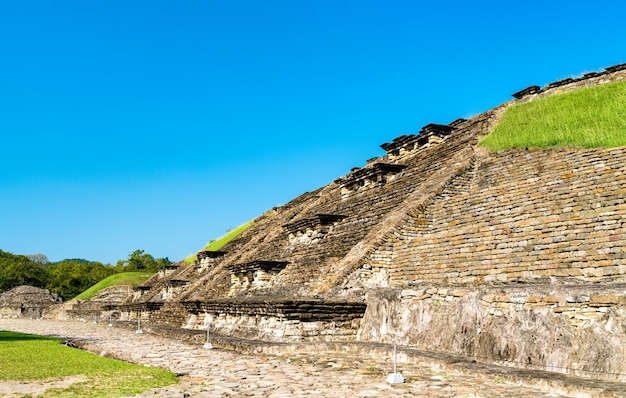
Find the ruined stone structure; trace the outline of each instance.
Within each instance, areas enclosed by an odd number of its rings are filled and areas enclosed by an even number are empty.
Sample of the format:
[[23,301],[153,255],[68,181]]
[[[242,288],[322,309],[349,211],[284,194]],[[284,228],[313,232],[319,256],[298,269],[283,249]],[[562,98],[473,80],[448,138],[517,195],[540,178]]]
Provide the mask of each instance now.
[[174,328],[204,329],[209,323],[212,331],[233,336],[279,342],[318,341],[362,341],[391,342],[469,357],[480,361],[626,381],[626,148],[583,150],[535,150],[515,149],[489,154],[477,147],[478,140],[491,131],[508,105],[552,94],[626,79],[626,64],[574,79],[567,79],[541,88],[534,86],[514,94],[515,100],[467,120],[459,119],[447,125],[429,124],[419,134],[401,136],[382,146],[386,154],[315,191],[307,193],[260,216],[251,227],[217,252],[201,252],[193,265],[177,264],[158,273],[121,305],[122,318],[131,321],[137,319]]
[[0,294],[0,318],[16,318],[29,317],[35,319],[41,317],[44,311],[62,301],[57,295],[51,293],[47,290],[29,286],[19,286]]
[[120,318],[119,305],[131,297],[134,293],[132,286],[128,285],[118,285],[105,288],[98,292],[97,295],[89,300],[74,299],[60,305],[49,308],[44,317],[66,320],[101,321],[107,321]]

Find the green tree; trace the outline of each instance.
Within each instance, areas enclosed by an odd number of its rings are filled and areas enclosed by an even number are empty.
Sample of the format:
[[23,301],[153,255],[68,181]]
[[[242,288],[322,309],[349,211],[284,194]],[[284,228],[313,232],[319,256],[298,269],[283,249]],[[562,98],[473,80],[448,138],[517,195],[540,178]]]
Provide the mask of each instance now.
[[47,282],[47,269],[46,265],[32,261],[25,256],[21,255],[17,255],[0,250],[0,292],[4,292],[18,286],[27,285],[43,288]]
[[159,269],[172,263],[167,257],[155,259],[152,255],[144,252],[144,250],[136,250],[130,254],[127,260],[121,260],[117,262],[116,269],[120,272],[155,272]]
[[48,281],[46,288],[52,292],[58,294],[65,300],[69,300],[82,292],[101,280],[117,272],[113,267],[97,262],[88,261],[83,259],[67,259],[59,262],[51,263],[48,269]]
[[116,273],[123,272],[140,272],[153,273],[165,266],[171,264],[168,258],[155,258],[142,250],[136,250],[129,255],[128,259],[118,261],[115,267],[83,259],[67,259],[57,262],[43,262],[48,258],[44,255],[36,255],[34,261],[26,256],[0,251],[0,293],[22,285],[28,285],[47,289],[66,300],[73,298],[98,282]]

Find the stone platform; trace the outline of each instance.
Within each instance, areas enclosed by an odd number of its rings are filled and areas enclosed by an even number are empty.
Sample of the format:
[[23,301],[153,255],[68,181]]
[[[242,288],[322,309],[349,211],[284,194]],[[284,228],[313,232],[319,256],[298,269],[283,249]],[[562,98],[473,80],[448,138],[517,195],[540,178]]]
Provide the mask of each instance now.
[[[307,352],[306,345],[280,344],[268,345],[266,351],[274,354],[244,354],[222,349],[206,350],[200,345],[146,333],[138,335],[129,327],[67,321],[13,319],[0,319],[0,329],[59,337],[97,354],[146,365],[164,368],[182,376],[179,384],[144,393],[140,397],[183,397],[187,396],[210,397],[246,396],[255,397],[366,397],[375,396],[400,397],[626,397],[626,385],[622,383],[600,383],[583,379],[571,379],[555,374],[535,374],[465,362],[454,362],[453,358],[424,353],[422,362],[415,359],[421,354],[400,348],[398,371],[404,375],[406,383],[391,385],[385,382],[386,376],[393,371],[390,346],[381,345],[328,345],[325,349],[319,344]],[[219,336],[215,336],[216,347],[222,340]],[[247,343],[243,341],[239,347],[245,347]],[[253,351],[263,351],[256,347]]]

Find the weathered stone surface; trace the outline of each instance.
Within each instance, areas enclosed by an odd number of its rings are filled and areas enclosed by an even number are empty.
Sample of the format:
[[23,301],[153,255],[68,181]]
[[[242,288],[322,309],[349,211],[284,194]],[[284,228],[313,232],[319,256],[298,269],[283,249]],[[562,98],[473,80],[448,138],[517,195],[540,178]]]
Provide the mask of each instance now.
[[74,299],[57,306],[50,308],[44,313],[44,317],[65,320],[77,319],[93,321],[94,320],[103,322],[119,318],[120,314],[118,306],[131,297],[133,293],[133,288],[129,285],[118,285],[109,287],[101,290],[96,296],[86,301],[84,300]]
[[530,87],[515,93],[511,95],[517,99],[520,99],[526,96],[530,95],[537,94],[541,92],[541,88],[538,86],[530,86]]
[[29,286],[19,286],[0,294],[0,318],[14,318],[25,317],[38,318],[42,316],[43,312],[50,307],[61,303],[61,299],[47,290]]
[[622,381],[626,380],[626,354],[623,349],[626,332],[621,326],[626,322],[626,307],[617,304],[626,296],[625,285],[546,286],[511,286],[495,288],[468,288],[465,295],[452,296],[451,300],[437,289],[430,289],[422,295],[412,297],[402,296],[399,289],[382,289],[370,292],[367,302],[367,310],[357,337],[361,340],[393,342],[425,349],[458,354],[481,361],[494,361],[514,366],[558,372],[588,377],[596,372],[598,377]]
[[555,279],[560,283],[614,282],[623,280],[626,273],[623,248],[626,244],[626,234],[622,234],[626,220],[626,184],[625,147],[612,149],[540,151],[513,150],[477,158],[474,167],[451,183],[426,210],[408,218],[392,251],[395,257],[391,269],[392,285],[407,286],[423,283],[431,283],[460,286],[480,282],[492,284],[543,283]]

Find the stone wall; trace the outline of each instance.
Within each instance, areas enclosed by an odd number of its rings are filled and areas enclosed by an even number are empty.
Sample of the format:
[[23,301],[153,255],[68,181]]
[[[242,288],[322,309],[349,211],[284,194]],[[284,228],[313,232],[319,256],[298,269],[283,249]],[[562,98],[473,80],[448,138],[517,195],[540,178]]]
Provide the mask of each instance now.
[[369,281],[373,273],[386,271],[388,288],[370,292],[359,339],[392,342],[469,356],[477,359],[609,379],[626,380],[626,244],[626,148],[586,150],[509,150],[490,155],[477,152],[473,167],[455,178],[433,200],[429,206],[408,213],[404,221],[373,254],[354,277]]
[[119,319],[120,313],[117,306],[133,295],[133,288],[129,285],[119,285],[105,288],[100,291],[96,296],[89,300],[85,300],[73,299],[63,304],[50,309],[46,312],[45,317],[56,318],[54,319],[93,321],[95,319],[102,322]]
[[209,301],[184,303],[188,311],[196,317],[191,318],[186,326],[192,328],[205,327],[210,324],[212,330],[222,335],[234,335],[251,339],[259,339],[267,341],[291,342],[296,341],[346,341],[355,340],[360,321],[365,310],[365,304],[339,301],[299,300],[287,299],[271,301],[237,300],[222,299]]
[[62,300],[56,295],[51,293],[47,290],[29,286],[19,286],[0,294],[0,317],[5,318],[18,318],[23,317],[38,318],[42,317],[43,313],[53,307],[61,303]]
[[467,172],[473,179],[459,178],[438,196],[434,204],[408,218],[402,228],[400,240],[394,247],[395,256],[391,270],[391,285],[401,287],[424,283],[456,286],[461,285],[516,283],[544,283],[554,281],[572,283],[607,282],[623,278],[626,273],[626,148],[575,151],[561,150],[513,150],[480,157],[473,170]]
[[279,342],[320,341],[348,341],[355,340],[360,321],[365,311],[365,304],[361,302],[323,301],[308,299],[288,299],[268,301],[257,301],[249,299],[217,299],[215,300],[157,303],[153,302],[124,304],[119,307],[122,313],[121,320],[136,323],[139,316],[143,325],[164,325],[169,327],[193,330],[203,330],[210,323],[211,330],[225,336],[237,336],[243,338]]
[[485,287],[463,287],[455,288],[427,285],[414,289],[379,289],[368,293],[367,309],[357,337],[360,341],[375,341],[400,344],[440,352],[461,355],[479,362],[490,362],[517,367],[544,370],[600,379],[626,381],[626,285],[604,286],[600,285],[546,285]]

